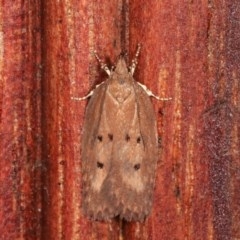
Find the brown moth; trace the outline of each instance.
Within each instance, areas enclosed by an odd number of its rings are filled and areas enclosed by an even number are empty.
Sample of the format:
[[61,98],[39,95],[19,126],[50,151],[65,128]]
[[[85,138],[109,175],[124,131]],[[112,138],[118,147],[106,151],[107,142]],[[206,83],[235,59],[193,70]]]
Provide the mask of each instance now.
[[156,119],[154,110],[151,102],[149,96],[153,96],[160,100],[169,100],[169,98],[159,98],[154,95],[145,86],[134,80],[133,74],[137,64],[137,60],[140,50],[139,44],[135,57],[129,70],[123,55],[120,55],[115,69],[109,70],[107,66],[96,56],[102,67],[109,76],[107,80],[99,85],[89,94],[83,98],[76,98],[74,99],[81,100],[91,97],[86,109],[85,120],[83,128],[82,145],[83,192],[83,200],[82,204],[84,213],[93,220],[108,220],[116,216],[118,216],[128,221],[143,221],[150,212],[152,205],[155,174],[158,158],[158,139]]

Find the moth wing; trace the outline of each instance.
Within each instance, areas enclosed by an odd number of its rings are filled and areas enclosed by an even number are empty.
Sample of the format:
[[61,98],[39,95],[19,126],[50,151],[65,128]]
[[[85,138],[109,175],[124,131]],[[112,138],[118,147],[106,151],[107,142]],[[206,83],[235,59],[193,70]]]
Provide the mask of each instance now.
[[125,162],[123,158],[122,161],[121,174],[126,186],[122,186],[120,190],[121,194],[120,204],[122,207],[120,217],[129,221],[134,220],[143,221],[145,217],[149,214],[152,206],[153,193],[155,177],[155,173],[158,159],[158,148],[157,127],[156,118],[152,103],[147,93],[134,81],[135,97],[135,102],[137,114],[137,122],[135,122],[129,131],[136,134],[130,141],[128,147],[129,157],[125,157]]
[[83,126],[82,143],[83,146],[86,146],[82,149],[82,153],[83,161],[87,160],[85,156],[89,153],[89,149],[85,147],[93,141],[93,135],[97,133],[101,117],[101,114],[104,102],[104,98],[106,90],[106,83],[102,83],[99,87],[95,89],[92,96],[87,104],[85,115],[85,118]]
[[90,99],[87,106],[85,116],[85,121],[83,126],[82,151],[83,186],[83,211],[87,216],[96,220],[107,220],[117,214],[114,211],[114,200],[112,196],[110,196],[110,189],[105,187],[104,183],[109,173],[111,165],[111,149],[112,141],[106,141],[106,136],[103,136],[101,132],[103,128],[107,128],[107,122],[103,115],[107,85],[107,81],[95,89],[94,93]]

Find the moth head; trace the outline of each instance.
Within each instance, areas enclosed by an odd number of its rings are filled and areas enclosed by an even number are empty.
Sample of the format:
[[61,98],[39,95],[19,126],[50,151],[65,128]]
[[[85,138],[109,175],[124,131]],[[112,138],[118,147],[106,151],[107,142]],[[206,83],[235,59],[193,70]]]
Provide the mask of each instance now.
[[108,86],[108,91],[115,100],[120,104],[122,104],[130,95],[132,91],[133,78],[132,78],[131,74],[128,70],[127,64],[125,59],[123,55],[120,55],[117,62],[116,67],[111,73],[110,80]]
[[119,75],[127,76],[129,73],[127,65],[125,58],[125,56],[121,54],[118,59],[115,70],[114,72]]

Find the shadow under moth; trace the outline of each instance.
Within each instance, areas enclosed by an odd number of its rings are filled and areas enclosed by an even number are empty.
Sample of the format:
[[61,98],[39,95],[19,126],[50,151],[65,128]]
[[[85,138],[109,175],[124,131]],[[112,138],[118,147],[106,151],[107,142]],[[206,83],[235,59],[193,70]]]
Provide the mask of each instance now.
[[95,55],[108,76],[107,80],[96,86],[96,88],[86,96],[82,98],[73,98],[77,100],[82,100],[90,97],[86,110],[82,139],[83,197],[82,203],[84,214],[94,220],[108,220],[116,216],[129,221],[143,221],[150,212],[152,206],[155,177],[155,173],[158,159],[158,139],[156,119],[154,110],[149,95],[161,100],[169,100],[169,98],[160,98],[156,96],[142,84],[134,80],[133,76],[137,63],[137,59],[140,52],[140,45],[138,45],[138,49],[130,67],[128,69],[124,56],[120,54],[115,68],[110,70],[96,54]]

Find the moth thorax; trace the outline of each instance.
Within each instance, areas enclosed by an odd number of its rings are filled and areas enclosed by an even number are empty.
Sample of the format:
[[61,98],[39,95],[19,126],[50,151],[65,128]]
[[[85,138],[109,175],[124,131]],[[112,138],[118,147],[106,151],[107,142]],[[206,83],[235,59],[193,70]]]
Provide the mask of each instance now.
[[120,79],[115,79],[109,84],[108,91],[115,100],[119,103],[123,103],[130,95],[132,91],[132,85],[124,78],[118,78]]

